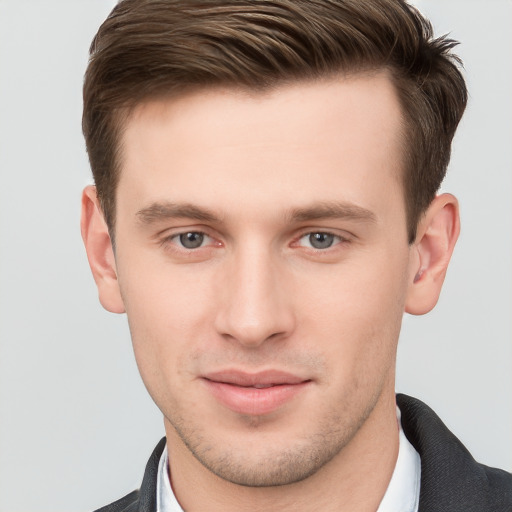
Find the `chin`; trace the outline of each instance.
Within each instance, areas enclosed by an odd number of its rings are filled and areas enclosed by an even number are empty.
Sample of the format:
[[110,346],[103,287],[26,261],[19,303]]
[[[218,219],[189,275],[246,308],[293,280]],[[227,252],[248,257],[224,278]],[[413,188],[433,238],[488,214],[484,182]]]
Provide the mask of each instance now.
[[245,428],[250,428],[250,432],[212,435],[211,430],[206,433],[200,434],[197,429],[192,429],[179,424],[173,424],[174,429],[190,453],[209,471],[227,482],[246,487],[268,487],[288,485],[302,481],[318,472],[340,453],[356,434],[366,419],[365,415],[349,422],[346,418],[332,417],[323,421],[316,420],[306,425],[302,425],[303,430],[299,432],[273,431],[265,427],[262,420],[257,418],[246,418]]

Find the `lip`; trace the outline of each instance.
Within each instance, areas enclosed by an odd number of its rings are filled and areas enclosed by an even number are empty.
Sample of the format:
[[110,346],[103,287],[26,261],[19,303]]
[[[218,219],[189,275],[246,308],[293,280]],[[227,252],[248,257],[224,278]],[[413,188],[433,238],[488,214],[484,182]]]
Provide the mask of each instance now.
[[234,370],[228,370],[203,375],[202,379],[213,396],[222,404],[234,412],[245,415],[264,415],[273,412],[292,400],[295,396],[302,392],[310,385],[312,381],[289,373],[276,370],[269,370],[256,373],[250,373]]

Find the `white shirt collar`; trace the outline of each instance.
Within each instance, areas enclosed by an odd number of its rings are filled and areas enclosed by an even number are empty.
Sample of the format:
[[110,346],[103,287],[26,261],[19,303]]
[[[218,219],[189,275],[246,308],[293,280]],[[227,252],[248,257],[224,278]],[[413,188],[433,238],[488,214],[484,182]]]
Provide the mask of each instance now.
[[168,461],[167,446],[166,446],[160,458],[158,470],[157,483],[157,512],[183,512],[183,510],[179,504],[175,496],[171,486],[168,471]]
[[417,512],[419,504],[421,469],[421,461],[418,453],[408,440],[403,431],[401,423],[401,413],[397,406],[397,414],[399,429],[399,452],[395,468],[390,482],[383,498],[377,512]]
[[[402,429],[400,418],[400,412],[397,406],[397,411],[399,430],[399,452],[395,468],[390,482],[377,512],[418,512],[420,488],[421,464],[419,454],[407,439]],[[159,462],[157,485],[157,512],[183,512],[172,490],[167,470],[168,464],[167,448],[165,448]]]

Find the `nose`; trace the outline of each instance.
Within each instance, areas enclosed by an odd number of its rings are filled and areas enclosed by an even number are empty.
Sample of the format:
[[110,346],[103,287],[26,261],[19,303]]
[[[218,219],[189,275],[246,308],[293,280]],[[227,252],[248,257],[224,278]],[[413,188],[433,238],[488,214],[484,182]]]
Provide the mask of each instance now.
[[216,331],[226,339],[235,340],[240,344],[248,348],[256,348],[271,339],[275,340],[287,338],[293,331],[295,327],[295,319],[292,304],[292,298],[289,290],[286,273],[270,252],[257,248],[247,247],[234,255],[226,265],[223,277],[222,289],[219,294],[219,301],[216,319]]

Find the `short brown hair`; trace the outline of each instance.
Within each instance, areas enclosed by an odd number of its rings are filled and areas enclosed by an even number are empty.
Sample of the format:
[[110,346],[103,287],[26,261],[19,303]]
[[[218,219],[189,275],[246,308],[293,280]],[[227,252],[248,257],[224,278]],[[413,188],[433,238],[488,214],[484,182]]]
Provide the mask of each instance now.
[[457,42],[445,37],[434,39],[431,25],[416,9],[401,0],[121,0],[101,26],[91,45],[89,64],[85,75],[83,126],[87,149],[101,206],[112,236],[115,223],[115,195],[122,153],[120,143],[124,121],[135,106],[149,98],[174,94],[191,89],[221,85],[263,90],[290,81],[307,80],[343,73],[382,69],[389,70],[398,93],[404,115],[404,186],[409,242],[414,242],[418,220],[433,199],[444,177],[450,156],[451,142],[467,101],[465,82],[459,70],[460,60],[450,52]]

